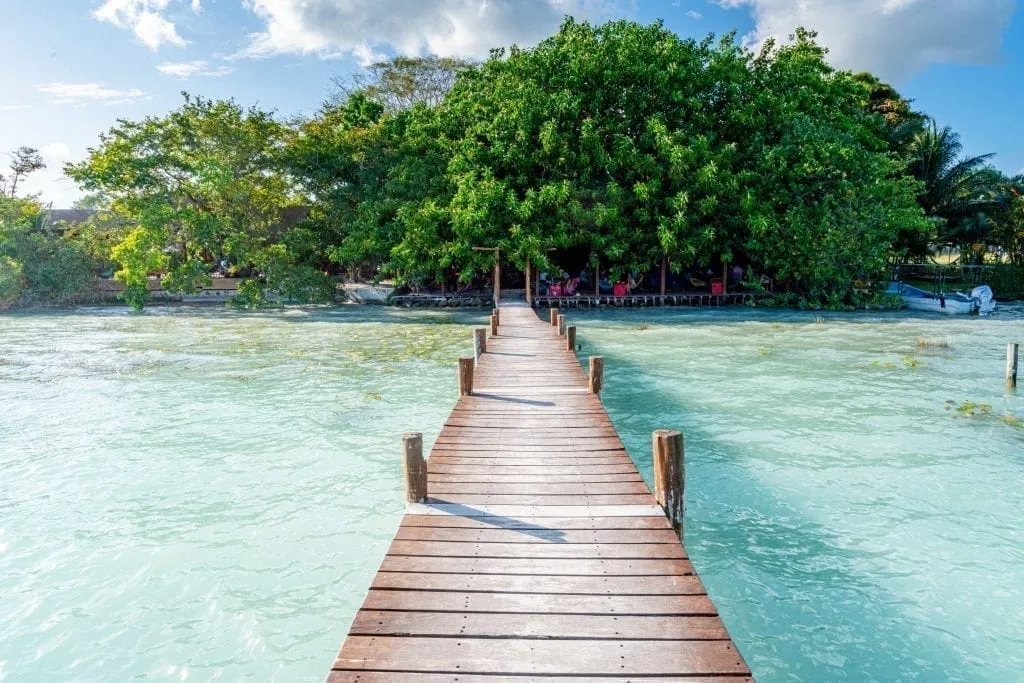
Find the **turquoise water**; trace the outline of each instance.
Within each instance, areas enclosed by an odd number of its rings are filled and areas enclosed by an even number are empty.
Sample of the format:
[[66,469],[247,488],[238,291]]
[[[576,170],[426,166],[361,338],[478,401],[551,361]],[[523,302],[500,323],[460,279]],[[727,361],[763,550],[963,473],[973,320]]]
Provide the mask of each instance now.
[[[114,310],[0,316],[0,681],[321,681],[396,527],[402,508],[398,442],[404,430],[436,434],[455,399],[454,360],[470,349],[469,314],[352,309],[239,315],[219,309],[168,309],[137,316]],[[989,320],[853,315],[814,316],[745,309],[684,314],[662,311],[575,313],[585,351],[607,357],[605,401],[633,456],[649,476],[649,432],[662,427],[682,428],[687,438],[687,546],[758,680],[1015,680],[1024,663],[1024,432],[1008,415],[1024,418],[1024,403],[1002,387],[1006,341],[1024,336],[1024,309]],[[975,416],[956,410],[973,402]]]

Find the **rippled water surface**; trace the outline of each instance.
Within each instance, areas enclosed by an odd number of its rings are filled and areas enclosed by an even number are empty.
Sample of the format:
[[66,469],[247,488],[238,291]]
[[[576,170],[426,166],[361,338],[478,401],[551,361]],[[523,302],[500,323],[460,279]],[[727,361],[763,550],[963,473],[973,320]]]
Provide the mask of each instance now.
[[[139,316],[113,310],[0,316],[0,681],[321,681],[402,514],[399,434],[412,429],[435,435],[455,399],[454,360],[468,351],[473,315],[360,310],[300,311],[254,315],[214,310],[167,309]],[[991,320],[852,315],[815,316],[744,309],[684,314],[665,311],[574,313],[585,355],[599,352],[607,358],[605,401],[634,458],[649,476],[649,432],[658,427],[682,428],[687,438],[687,546],[758,680],[1016,680],[1024,666],[1024,431],[1024,401],[1002,389],[1005,343],[1024,336],[1024,311],[1018,308]]]

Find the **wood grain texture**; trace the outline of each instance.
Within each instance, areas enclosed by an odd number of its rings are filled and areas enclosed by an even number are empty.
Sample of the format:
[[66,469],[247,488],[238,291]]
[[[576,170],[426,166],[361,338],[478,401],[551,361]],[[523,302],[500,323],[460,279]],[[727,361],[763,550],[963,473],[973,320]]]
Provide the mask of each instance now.
[[[695,683],[736,683],[753,680],[670,523],[627,453],[598,397],[603,385],[602,363],[597,359],[594,382],[575,357],[575,328],[558,324],[557,312],[544,322],[526,307],[508,305],[495,314],[492,338],[475,343],[486,350],[476,360],[469,391],[464,378],[463,393],[436,440],[426,465],[427,501],[409,506],[327,679],[329,683],[393,681],[499,683],[650,680]],[[675,473],[665,470],[658,481],[675,481]]]

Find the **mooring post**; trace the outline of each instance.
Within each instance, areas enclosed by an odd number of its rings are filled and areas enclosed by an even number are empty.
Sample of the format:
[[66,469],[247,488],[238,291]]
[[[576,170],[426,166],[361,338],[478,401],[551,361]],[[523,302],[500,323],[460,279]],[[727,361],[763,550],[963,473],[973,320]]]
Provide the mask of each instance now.
[[490,323],[491,335],[492,337],[497,336],[498,332],[498,319],[495,313],[492,313],[490,317]]
[[474,368],[475,360],[472,356],[467,358],[459,358],[458,363],[458,373],[460,396],[470,396],[473,392]]
[[576,342],[576,326],[566,326],[566,350],[570,352],[575,352]]
[[404,467],[407,503],[424,503],[428,498],[427,465],[423,455],[423,442],[421,433],[405,433],[402,438]]
[[492,315],[496,320],[499,325],[500,323],[500,308],[496,308],[492,310]]
[[557,316],[557,321],[559,336],[564,336],[566,332],[566,317],[563,313]]
[[662,507],[676,532],[682,537],[684,512],[684,486],[685,482],[684,463],[684,443],[683,436],[679,431],[659,430],[653,433],[652,443],[653,449],[654,497]]
[[603,357],[597,356],[591,356],[589,360],[589,384],[590,392],[594,394],[600,394],[603,387],[603,375],[604,361]]
[[1017,383],[1019,352],[1019,343],[1009,343],[1007,349],[1006,378],[1006,383],[1008,388],[1017,388]]
[[475,360],[478,362],[482,354],[486,353],[487,345],[487,328],[476,328],[474,331],[474,350]]
[[549,312],[550,316],[550,322],[551,326],[557,326],[557,320],[559,313],[559,309],[556,307],[552,307]]

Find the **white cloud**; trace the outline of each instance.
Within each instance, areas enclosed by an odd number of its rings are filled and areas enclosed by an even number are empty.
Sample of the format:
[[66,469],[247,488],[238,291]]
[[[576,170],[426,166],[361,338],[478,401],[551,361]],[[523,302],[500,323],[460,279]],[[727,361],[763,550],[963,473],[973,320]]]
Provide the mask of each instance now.
[[[165,44],[183,47],[188,43],[178,32],[176,25],[166,16],[172,2],[182,2],[186,0],[104,0],[103,4],[93,13],[96,19],[108,22],[119,28],[132,30],[137,39],[146,46],[155,51]],[[201,11],[201,0],[190,0],[191,10],[197,13]]]
[[44,160],[49,164],[58,163],[71,157],[71,150],[66,144],[59,142],[55,142],[44,146],[41,151]]
[[567,14],[585,18],[602,18],[612,11],[619,0],[418,0],[412,3],[405,0],[243,0],[243,4],[264,22],[265,30],[252,36],[250,45],[240,56],[257,57],[286,53],[315,54],[326,56],[353,53],[363,61],[373,52],[373,46],[389,45],[398,53],[410,55],[429,53],[447,56],[482,57],[493,47],[516,43],[526,45],[532,44],[552,33]]
[[30,109],[33,105],[25,104],[8,104],[6,105],[0,105],[0,111],[10,111]]
[[196,61],[177,63],[169,62],[158,65],[157,70],[163,74],[182,79],[187,79],[193,76],[214,77],[218,77],[225,76],[235,71],[234,67],[226,66],[211,67],[205,60],[194,60]]
[[832,62],[839,68],[872,71],[887,79],[901,79],[935,63],[987,63],[999,57],[1001,50],[1001,36],[1016,8],[1017,0],[716,0],[723,8],[750,7],[757,27],[748,38],[755,45],[770,37],[786,39],[799,25],[817,31],[823,44],[829,48]]
[[699,20],[703,18],[703,16],[699,11],[691,10],[686,13],[688,17],[695,20]]
[[107,87],[103,84],[91,83],[79,84],[57,83],[50,83],[36,86],[37,91],[53,96],[52,104],[83,104],[87,102],[101,102],[105,104],[115,104],[133,101],[143,97],[144,93],[139,89],[121,90]]

